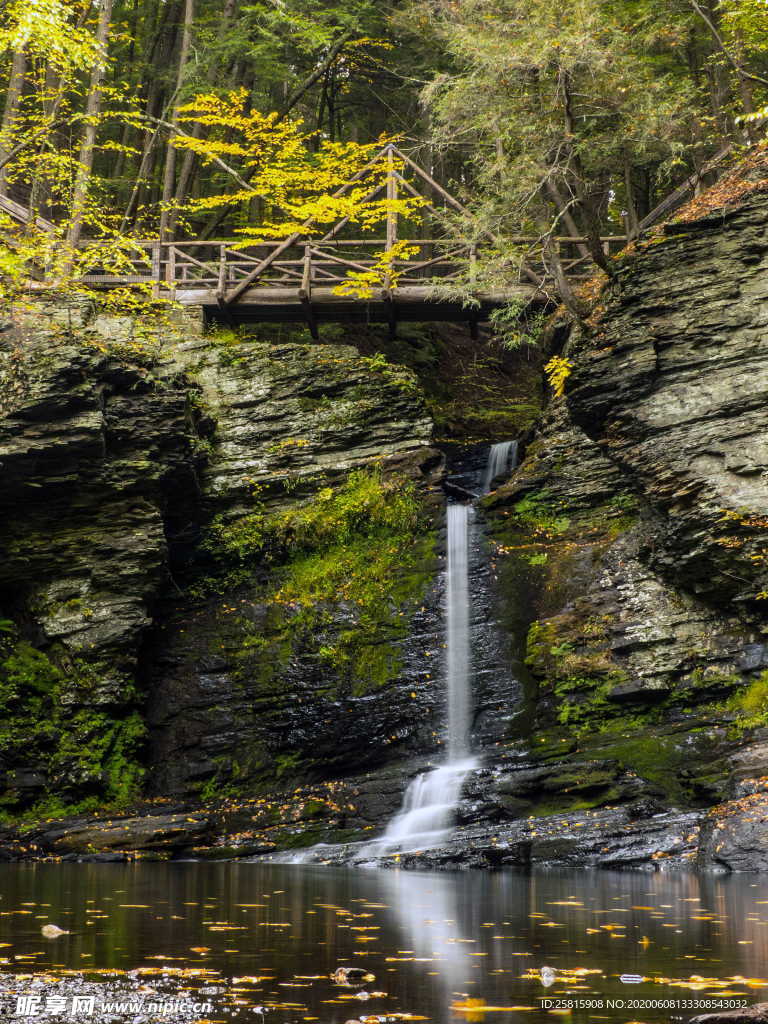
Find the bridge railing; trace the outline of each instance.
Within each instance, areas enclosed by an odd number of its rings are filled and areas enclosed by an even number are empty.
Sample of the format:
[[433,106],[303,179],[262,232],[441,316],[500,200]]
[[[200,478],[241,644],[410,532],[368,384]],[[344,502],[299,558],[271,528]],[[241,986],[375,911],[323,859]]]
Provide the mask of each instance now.
[[[98,253],[91,253],[94,269],[82,278],[85,283],[106,288],[134,284],[150,284],[155,290],[213,292],[221,296],[253,274],[254,270],[269,262],[249,283],[249,290],[285,289],[300,292],[319,288],[335,290],[350,279],[350,274],[364,273],[381,266],[378,257],[384,245],[380,239],[301,240],[267,261],[285,243],[278,241],[243,247],[230,240],[161,242],[155,241],[136,241],[134,253],[124,260],[119,271],[98,264]],[[441,239],[413,239],[406,242],[417,251],[393,264],[398,287],[422,286],[460,280],[470,280],[479,255],[478,248],[467,243]],[[572,279],[584,278],[593,272],[594,266],[583,237],[561,236],[554,240],[564,271]],[[550,280],[550,272],[539,257],[531,255],[524,259],[530,281],[533,276],[544,282]],[[614,254],[628,243],[625,235],[611,235],[600,240],[606,253]],[[521,236],[510,241],[524,254],[538,250],[540,239]],[[99,243],[83,243],[96,250]]]

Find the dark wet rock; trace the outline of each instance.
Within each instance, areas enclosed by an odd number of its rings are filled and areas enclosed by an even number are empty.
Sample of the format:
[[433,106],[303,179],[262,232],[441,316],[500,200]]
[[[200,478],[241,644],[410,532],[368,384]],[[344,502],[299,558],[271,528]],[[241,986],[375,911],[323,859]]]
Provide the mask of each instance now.
[[733,871],[768,871],[768,786],[764,779],[758,791],[720,805],[710,810],[702,826],[702,835],[698,861],[699,867]]
[[690,1020],[688,1024],[765,1024],[768,1020],[768,1003],[758,1003],[748,1007],[698,1015]]
[[739,206],[694,224],[669,225],[665,235],[624,263],[615,293],[609,296],[594,341],[581,352],[569,389],[568,404],[574,418],[662,518],[649,562],[685,590],[723,609],[731,602],[745,617],[764,620],[759,594],[768,587],[768,567],[761,556],[768,505],[768,451],[765,444],[765,392],[768,379],[768,351],[765,344],[766,305],[765,272],[768,265],[763,196],[748,196]]
[[[458,827],[444,844],[432,849],[399,852],[394,850],[375,861],[379,866],[439,870],[538,866],[601,867],[615,869],[658,869],[662,867],[690,867],[695,856],[702,813],[668,811],[640,821],[631,821],[624,810],[616,808],[563,815],[555,815],[492,825],[467,825]],[[310,862],[334,864],[358,864],[371,862],[371,851],[366,847],[328,845],[309,852],[307,858]]]
[[448,496],[463,502],[467,502],[475,500],[478,496],[478,494],[447,479],[443,483],[443,489]]
[[183,814],[171,815],[149,815],[140,817],[112,819],[108,822],[99,821],[94,824],[85,823],[78,828],[68,824],[60,830],[50,829],[45,832],[45,838],[53,852],[68,852],[85,853],[106,848],[116,848],[122,850],[164,850],[191,846],[205,836],[209,828],[207,816]]
[[54,858],[70,861],[121,861],[138,852],[159,854],[165,857],[189,850],[206,839],[212,832],[210,813],[203,814],[190,808],[182,811],[170,809],[164,813],[146,809],[132,815],[83,815],[27,825],[18,832],[11,828],[0,828],[0,851],[7,850],[7,860],[18,860],[30,856]]

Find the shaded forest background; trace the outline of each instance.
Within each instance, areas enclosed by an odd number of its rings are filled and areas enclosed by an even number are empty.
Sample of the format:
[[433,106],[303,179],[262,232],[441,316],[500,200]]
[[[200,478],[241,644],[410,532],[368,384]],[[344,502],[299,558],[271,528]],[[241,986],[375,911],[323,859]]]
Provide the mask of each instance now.
[[360,0],[324,3],[313,0],[34,0],[5,3],[0,34],[4,91],[0,145],[0,191],[26,210],[25,226],[4,214],[2,272],[6,290],[22,278],[32,256],[62,276],[85,268],[79,242],[99,237],[118,262],[132,238],[277,238],[309,219],[321,226],[341,215],[360,218],[359,195],[334,203],[327,197],[356,173],[382,139],[392,139],[458,195],[470,210],[444,226],[455,235],[487,241],[482,271],[490,284],[519,274],[532,243],[520,244],[519,235],[529,235],[569,306],[579,304],[559,266],[554,235],[581,237],[580,252],[611,276],[614,267],[599,241],[602,233],[636,233],[643,218],[672,187],[691,173],[704,175],[709,161],[759,140],[768,100],[768,5],[765,0]]

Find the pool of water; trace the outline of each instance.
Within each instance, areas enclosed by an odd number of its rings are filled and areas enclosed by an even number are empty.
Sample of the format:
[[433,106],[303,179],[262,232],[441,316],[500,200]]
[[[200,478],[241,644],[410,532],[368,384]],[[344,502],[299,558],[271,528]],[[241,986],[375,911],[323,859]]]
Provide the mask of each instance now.
[[[157,979],[188,994],[203,994],[214,1006],[205,1021],[329,1022],[407,1017],[438,1022],[522,1022],[560,1014],[570,1021],[684,1021],[714,1004],[768,999],[768,881],[758,876],[706,877],[678,874],[579,872],[433,874],[262,864],[131,864],[0,865],[0,968],[8,991],[8,975],[40,976],[51,985],[60,977],[99,983],[117,977],[145,989]],[[346,985],[330,978],[339,967],[363,968],[373,978]],[[46,939],[41,928],[52,923],[69,933]]]

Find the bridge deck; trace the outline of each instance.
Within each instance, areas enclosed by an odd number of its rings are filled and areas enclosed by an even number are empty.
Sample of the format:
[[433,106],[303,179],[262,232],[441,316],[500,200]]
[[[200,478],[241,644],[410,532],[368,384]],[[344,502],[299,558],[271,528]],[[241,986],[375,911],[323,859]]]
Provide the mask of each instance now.
[[373,296],[364,299],[338,296],[329,286],[312,289],[311,299],[303,302],[296,289],[284,287],[262,287],[245,290],[233,306],[221,307],[215,289],[179,288],[176,293],[176,300],[185,305],[199,305],[204,307],[209,318],[254,322],[272,321],[277,322],[367,322],[378,323],[434,321],[474,322],[487,320],[493,310],[516,299],[526,302],[534,298],[534,286],[521,285],[502,291],[474,293],[475,305],[466,305],[459,301],[440,298],[431,287],[402,286],[393,291],[378,289]]
[[[546,299],[550,278],[544,266],[528,265],[517,277],[510,271],[510,286],[487,291],[473,283],[477,257],[476,246],[445,239],[416,239],[407,243],[415,252],[407,259],[392,262],[391,272],[383,272],[377,256],[383,245],[379,239],[322,240],[293,243],[269,242],[243,248],[231,242],[139,242],[119,271],[99,267],[97,243],[93,243],[93,271],[82,279],[89,285],[105,289],[135,284],[149,285],[157,296],[166,295],[184,304],[203,305],[211,319],[245,322],[266,321],[305,321],[316,336],[318,323],[333,321],[381,322],[393,325],[398,321],[450,321],[476,323],[487,319],[493,310],[514,300]],[[557,240],[564,269],[574,279],[593,271],[581,238],[564,237]],[[627,243],[625,235],[604,238],[605,251],[616,251]],[[539,240],[522,238],[514,240],[523,252]]]

